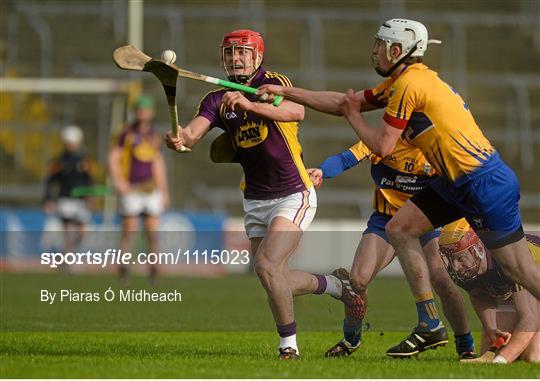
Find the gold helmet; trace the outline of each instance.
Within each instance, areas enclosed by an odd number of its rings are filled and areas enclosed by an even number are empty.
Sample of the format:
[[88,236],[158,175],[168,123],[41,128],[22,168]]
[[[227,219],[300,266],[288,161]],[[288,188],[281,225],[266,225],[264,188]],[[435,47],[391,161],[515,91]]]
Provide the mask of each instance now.
[[465,219],[461,219],[445,226],[442,231],[439,240],[439,251],[445,266],[451,276],[458,281],[469,281],[477,277],[480,269],[480,264],[486,253],[484,245]]

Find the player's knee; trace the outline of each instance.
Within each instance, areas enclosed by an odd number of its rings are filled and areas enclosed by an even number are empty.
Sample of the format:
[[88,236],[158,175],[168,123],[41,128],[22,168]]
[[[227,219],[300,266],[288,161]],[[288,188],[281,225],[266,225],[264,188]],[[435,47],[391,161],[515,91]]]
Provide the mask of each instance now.
[[279,270],[277,264],[267,259],[264,255],[260,255],[259,252],[254,262],[254,269],[259,278],[264,282],[270,280]]
[[394,219],[394,218],[387,223],[385,228],[387,236],[391,242],[396,243],[401,243],[413,239],[418,238],[421,234],[421,232],[417,232],[410,224],[406,223],[400,219]]
[[350,277],[351,286],[356,293],[362,293],[366,291],[368,287],[368,285],[370,281],[370,277],[366,276],[367,275],[360,273],[362,272],[351,272]]

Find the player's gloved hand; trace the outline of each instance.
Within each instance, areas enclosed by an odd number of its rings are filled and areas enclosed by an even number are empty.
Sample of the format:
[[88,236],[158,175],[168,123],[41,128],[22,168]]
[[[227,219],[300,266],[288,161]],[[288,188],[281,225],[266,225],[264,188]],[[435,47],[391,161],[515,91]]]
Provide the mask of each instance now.
[[277,95],[284,96],[284,91],[285,87],[278,85],[266,84],[257,88],[257,95],[261,101],[272,103]]
[[239,110],[250,111],[253,107],[252,102],[247,99],[241,92],[237,91],[229,91],[224,94],[222,98],[222,103],[227,107],[235,111]]
[[178,128],[178,134],[176,135],[169,131],[164,137],[164,140],[168,148],[176,151],[180,149],[181,147],[185,145],[185,140],[182,135],[182,129],[179,125]]
[[322,185],[323,179],[323,173],[321,169],[319,168],[309,168],[306,170],[315,188],[317,189]]
[[339,105],[339,110],[344,117],[350,117],[356,114],[360,114],[361,110],[361,96],[357,94],[350,88],[342,99]]

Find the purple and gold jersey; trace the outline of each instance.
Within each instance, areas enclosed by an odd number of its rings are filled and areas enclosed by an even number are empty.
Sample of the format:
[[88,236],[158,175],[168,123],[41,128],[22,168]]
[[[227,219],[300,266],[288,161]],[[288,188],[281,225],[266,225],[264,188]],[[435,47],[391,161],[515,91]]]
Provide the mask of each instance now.
[[153,163],[156,157],[159,153],[160,145],[160,137],[153,128],[145,132],[141,132],[137,125],[133,124],[126,127],[118,136],[115,144],[122,149],[121,162],[121,166],[122,174],[130,184],[141,184],[153,181]]
[[[211,123],[211,128],[218,127],[228,132],[233,136],[237,150],[233,161],[240,163],[243,168],[245,176],[244,198],[249,199],[267,200],[282,197],[308,189],[312,184],[303,164],[302,151],[298,138],[298,122],[277,122],[252,113],[241,111],[234,111],[225,107],[222,103],[222,97],[229,89],[219,89],[208,93],[202,100],[194,117],[200,116],[205,118]],[[264,84],[276,84],[284,86],[293,86],[288,78],[280,74],[267,71],[261,67],[251,82],[251,87],[258,87]],[[252,101],[257,101],[256,96],[245,94],[246,98]]]
[[371,170],[371,175],[375,183],[374,208],[377,212],[390,216],[394,215],[412,195],[422,189],[436,176],[433,168],[418,149],[410,146],[407,142],[399,139],[392,153],[384,158],[374,155],[361,140],[349,149],[358,161],[370,159],[372,163]]
[[[449,179],[458,186],[466,182],[475,173],[494,162],[497,155],[496,151],[482,133],[469,110],[468,106],[454,89],[439,78],[437,73],[420,63],[406,67],[396,79],[389,78],[374,89],[365,90],[364,95],[367,101],[374,106],[385,109],[384,121],[393,127],[404,130],[402,137],[414,146],[419,148],[427,159],[440,175]],[[415,123],[409,122],[414,118],[418,121]]]

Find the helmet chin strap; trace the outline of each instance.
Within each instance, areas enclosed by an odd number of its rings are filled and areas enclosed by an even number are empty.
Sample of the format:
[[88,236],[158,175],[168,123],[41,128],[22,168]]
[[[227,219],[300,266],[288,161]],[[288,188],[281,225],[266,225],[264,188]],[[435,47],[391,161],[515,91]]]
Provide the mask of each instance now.
[[420,41],[418,41],[411,49],[408,53],[396,62],[389,70],[385,71],[384,72],[381,68],[375,69],[378,74],[384,77],[389,77],[396,69],[398,67],[407,59],[417,50],[417,46]]
[[251,80],[257,73],[260,67],[260,65],[259,66],[256,70],[255,69],[251,75],[244,75],[246,74],[238,75],[234,74],[228,75],[228,77],[229,81],[241,84],[245,84]]

